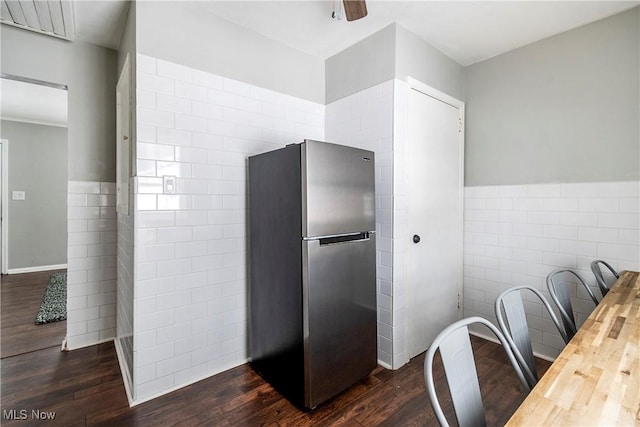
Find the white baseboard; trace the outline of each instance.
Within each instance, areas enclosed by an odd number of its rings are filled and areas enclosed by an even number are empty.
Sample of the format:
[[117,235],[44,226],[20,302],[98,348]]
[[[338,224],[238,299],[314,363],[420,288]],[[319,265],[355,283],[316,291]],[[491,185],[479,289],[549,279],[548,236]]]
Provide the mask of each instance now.
[[120,341],[116,336],[113,340],[120,369],[123,380],[128,401],[131,408],[133,405],[133,397],[131,388],[132,386],[132,382],[126,365],[124,361],[124,355],[123,350],[121,346]]
[[240,360],[236,362],[223,366],[221,366],[208,372],[187,381],[183,383],[167,389],[160,392],[144,398],[130,402],[130,407],[136,406],[164,395],[185,387],[231,369],[249,362],[250,358],[245,358],[244,360]]
[[67,264],[57,264],[59,265],[54,265],[40,266],[10,269],[7,270],[7,274],[20,274],[25,273],[40,272],[44,271],[53,270],[67,269]]
[[389,370],[393,370],[393,367],[390,365],[384,362],[379,359],[377,361],[378,365],[382,366],[384,368]]
[[[472,335],[482,338],[495,343],[497,344],[501,344],[500,342],[495,336],[489,335],[484,334],[472,331],[469,331],[469,334]],[[555,362],[555,358],[542,354],[539,353],[534,351],[533,353],[535,357],[551,362]]]
[[65,339],[66,343],[67,351],[72,351],[101,344],[104,343],[114,341],[114,337],[104,339],[96,341],[93,341],[89,343],[85,343],[81,345],[72,347],[69,347],[68,343],[69,338],[68,335]]

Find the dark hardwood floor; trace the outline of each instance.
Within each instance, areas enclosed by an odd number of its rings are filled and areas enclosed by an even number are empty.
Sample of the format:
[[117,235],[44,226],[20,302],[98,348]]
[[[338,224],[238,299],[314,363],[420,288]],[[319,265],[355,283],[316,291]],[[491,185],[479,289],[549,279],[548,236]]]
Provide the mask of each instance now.
[[[361,426],[425,426],[437,424],[425,391],[423,372],[424,353],[400,369],[393,371],[378,367],[367,377],[346,391],[312,411],[302,411],[283,398],[247,365],[243,365],[140,405],[129,407],[113,343],[106,343],[69,352],[60,352],[60,345],[66,333],[66,321],[36,326],[34,320],[52,270],[46,272],[2,276],[1,353],[2,357],[0,378],[2,418],[0,424],[21,426],[42,424],[70,426],[103,425],[144,426],[148,425],[281,426],[323,426],[338,425]],[[472,338],[488,422],[492,425],[503,425],[524,398],[520,385],[500,346],[476,337]],[[437,370],[437,386],[445,396],[441,402],[451,422],[455,422],[442,368]],[[539,373],[545,372],[550,363],[538,359]],[[48,422],[42,419],[53,416]]]
[[0,357],[4,358],[29,352],[49,347],[60,347],[66,335],[66,321],[62,321],[39,325],[34,324],[35,318],[38,311],[51,274],[55,272],[65,270],[54,270],[41,272],[6,275],[1,276],[0,281],[1,302]]
[[[311,411],[299,410],[278,394],[246,364],[131,408],[128,404],[113,344],[103,344],[67,352],[60,352],[58,348],[49,348],[3,359],[1,369],[1,393],[2,425],[58,425],[71,426],[98,425],[151,426],[196,425],[219,426],[321,426],[339,425],[360,426],[426,426],[437,425],[425,391],[423,372],[424,353],[400,369],[393,371],[378,367],[367,377],[346,391]],[[521,387],[501,348],[492,342],[472,337],[488,422],[492,425],[502,425],[524,398]],[[437,387],[446,387],[442,369],[437,369]],[[54,414],[54,420],[44,423],[33,415]],[[454,417],[447,397],[442,401],[448,416]],[[539,373],[545,372],[550,363],[539,359]],[[10,420],[21,415],[25,414],[25,420]]]

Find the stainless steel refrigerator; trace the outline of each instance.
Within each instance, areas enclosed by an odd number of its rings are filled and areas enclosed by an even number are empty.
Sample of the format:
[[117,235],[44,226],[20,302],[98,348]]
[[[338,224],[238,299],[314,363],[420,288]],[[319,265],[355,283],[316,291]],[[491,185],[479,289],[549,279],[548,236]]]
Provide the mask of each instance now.
[[271,152],[249,157],[250,289],[250,353],[252,367],[283,395],[300,407],[312,408],[339,393],[370,373],[377,366],[376,333],[375,174],[373,152],[319,141],[306,140]]

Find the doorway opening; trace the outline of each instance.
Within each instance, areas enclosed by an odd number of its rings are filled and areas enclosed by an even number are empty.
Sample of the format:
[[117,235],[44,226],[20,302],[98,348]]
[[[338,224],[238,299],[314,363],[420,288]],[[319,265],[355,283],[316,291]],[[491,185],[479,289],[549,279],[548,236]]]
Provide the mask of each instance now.
[[[1,126],[1,203],[2,219],[0,239],[2,243],[0,256],[3,276],[1,281],[2,305],[1,357],[3,358],[60,345],[66,336],[66,321],[67,215],[68,158],[67,127],[68,103],[66,86],[2,73],[0,80],[2,94],[0,114]],[[11,150],[7,149],[11,141]]]

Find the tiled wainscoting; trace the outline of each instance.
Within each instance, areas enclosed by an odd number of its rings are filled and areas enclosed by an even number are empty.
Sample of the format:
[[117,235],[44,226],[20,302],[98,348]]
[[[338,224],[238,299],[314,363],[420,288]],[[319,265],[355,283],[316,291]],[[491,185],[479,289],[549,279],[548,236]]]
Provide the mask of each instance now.
[[[246,202],[247,156],[282,147],[286,144],[300,142],[305,138],[324,140],[324,106],[147,56],[137,55],[137,176],[135,233],[134,378],[135,402],[143,401],[245,362],[248,356],[247,305],[247,206]],[[177,194],[163,194],[163,179],[165,175],[177,177]]]
[[328,141],[374,151],[376,166],[376,205],[377,281],[378,343],[378,361],[388,367],[392,366],[393,315],[392,290],[393,210],[393,119],[394,85],[392,80],[362,91],[334,102],[326,106],[326,123],[325,134]]
[[[125,317],[130,316],[133,329],[133,403],[139,403],[245,362],[248,356],[247,250],[246,157],[312,137],[376,151],[378,362],[394,369],[406,363],[405,336],[405,258],[406,212],[405,157],[408,84],[394,79],[324,106],[139,54],[137,64],[137,175],[132,188],[134,221],[120,217],[119,247],[125,285],[120,298],[133,299],[133,306],[125,308],[122,330],[130,328]],[[495,321],[492,304],[499,291],[524,282],[545,291],[544,279],[551,270],[562,267],[578,269],[593,284],[588,264],[595,258],[604,258],[619,269],[639,269],[639,182],[471,187],[465,189],[465,244],[464,315],[480,315]],[[532,337],[536,352],[553,358],[562,344],[538,304],[528,301],[527,310],[534,316]],[[163,194],[163,176],[176,176],[177,194]],[[589,313],[589,303],[578,293],[579,322]]]
[[[530,284],[548,296],[545,279],[551,271],[562,268],[574,269],[591,284],[597,297],[601,297],[590,269],[590,262],[595,259],[604,259],[618,270],[640,270],[640,182],[619,182],[465,187],[465,217],[464,316],[479,315],[495,321],[494,301],[498,293],[514,285]],[[549,318],[543,314],[543,307],[532,298],[527,304],[535,351],[544,356],[555,357],[562,346],[562,341]],[[593,308],[593,304],[584,292],[574,292],[574,309],[578,312],[577,321],[581,324]]]
[[116,209],[115,182],[68,181],[68,296],[67,345],[71,349],[87,346],[114,338],[116,322]]
[[133,383],[133,327],[134,279],[134,230],[135,222],[134,197],[132,189],[135,185],[135,179],[130,182],[129,200],[129,212],[118,212],[117,217],[118,228],[117,233],[117,278],[118,282],[117,291],[117,317],[115,346],[118,352],[119,361],[122,366],[123,378],[130,400],[134,400],[132,383]]

